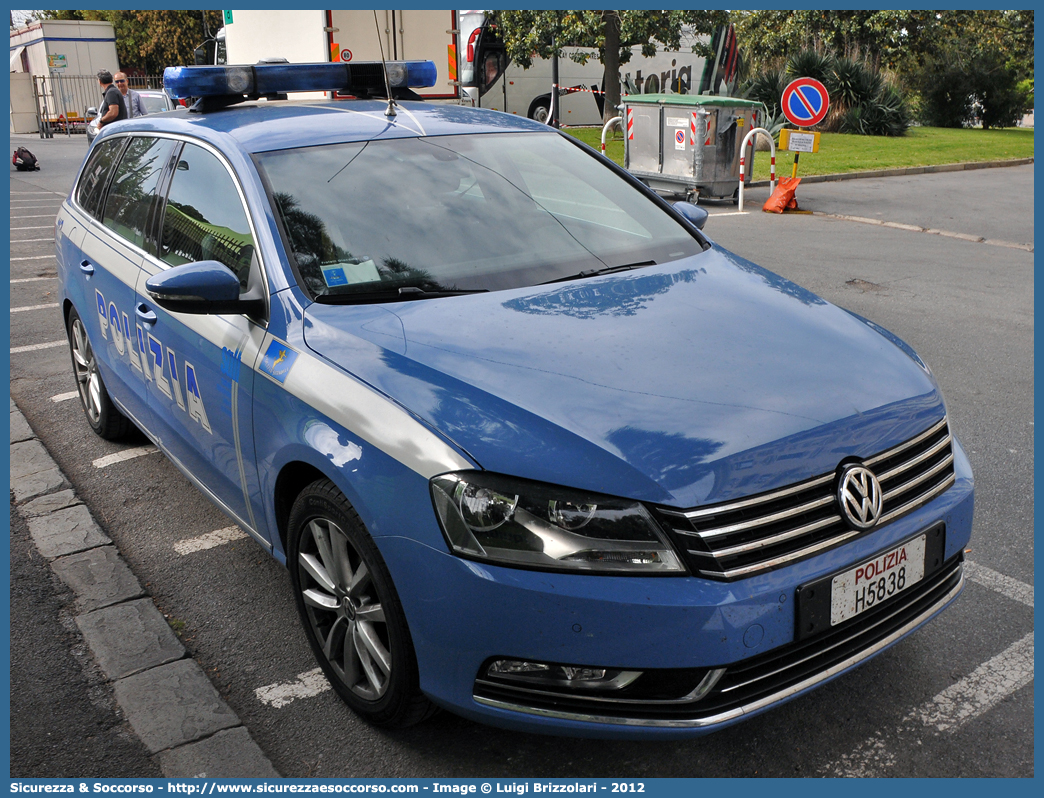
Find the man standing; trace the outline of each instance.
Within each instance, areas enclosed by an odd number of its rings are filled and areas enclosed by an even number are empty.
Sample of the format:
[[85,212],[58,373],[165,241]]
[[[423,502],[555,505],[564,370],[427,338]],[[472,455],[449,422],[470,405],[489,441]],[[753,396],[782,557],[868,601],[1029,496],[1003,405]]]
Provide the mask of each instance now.
[[143,100],[138,92],[129,88],[128,78],[124,72],[117,72],[115,75],[115,84],[122,96],[127,110],[128,119],[146,115],[148,113]]
[[103,99],[99,111],[99,119],[98,124],[99,130],[110,123],[128,118],[127,110],[120,92],[113,84],[112,74],[107,70],[100,70],[97,74],[99,85],[103,92]]

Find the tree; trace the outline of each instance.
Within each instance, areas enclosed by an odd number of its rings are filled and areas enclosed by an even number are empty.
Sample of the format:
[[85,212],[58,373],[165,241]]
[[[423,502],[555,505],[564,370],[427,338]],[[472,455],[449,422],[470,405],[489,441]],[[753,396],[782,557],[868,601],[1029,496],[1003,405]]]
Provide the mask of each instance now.
[[904,83],[928,60],[939,59],[957,49],[972,58],[978,52],[1000,53],[1010,68],[1022,79],[1033,76],[1034,11],[970,10],[890,10],[884,11],[762,10],[734,12],[733,18],[746,62],[757,72],[770,68],[778,68],[795,53],[808,50],[869,62],[874,67],[891,71]]
[[[620,100],[619,68],[631,59],[632,47],[640,46],[643,55],[650,56],[657,52],[657,42],[666,50],[678,51],[681,46],[682,26],[690,26],[697,34],[708,34],[728,21],[725,11],[587,10],[522,10],[487,12],[497,24],[509,58],[524,68],[531,66],[534,58],[550,58],[554,55],[562,56],[566,47],[595,48],[600,63],[606,68],[603,86],[605,100],[603,115],[605,122],[615,116]],[[692,50],[708,58],[714,56],[707,44],[697,43]],[[584,64],[591,56],[583,52],[573,52],[569,58]]]
[[166,66],[190,65],[194,63],[193,49],[222,25],[221,11],[181,10],[107,10],[99,11],[53,10],[44,12],[45,18],[53,19],[109,21],[113,26],[116,39],[117,57],[123,70],[141,71],[147,74],[161,74]]

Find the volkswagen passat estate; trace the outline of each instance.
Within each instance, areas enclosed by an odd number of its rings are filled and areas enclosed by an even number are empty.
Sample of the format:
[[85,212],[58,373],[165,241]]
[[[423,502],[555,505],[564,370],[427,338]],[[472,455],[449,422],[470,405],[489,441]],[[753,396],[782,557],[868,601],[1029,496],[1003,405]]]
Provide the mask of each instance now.
[[[351,708],[376,724],[408,726],[440,707],[481,722],[538,732],[594,736],[685,736],[719,728],[794,697],[866,661],[944,610],[963,588],[962,557],[972,525],[973,479],[932,372],[910,347],[887,331],[717,246],[702,230],[705,210],[666,202],[591,149],[536,122],[488,111],[372,98],[387,91],[380,63],[168,69],[167,90],[196,100],[191,110],[127,121],[102,130],[57,218],[57,255],[73,371],[89,426],[109,440],[138,427],[215,503],[288,569],[302,623],[323,673]],[[395,62],[386,67],[392,96],[433,78],[433,64]],[[361,99],[325,102],[253,101],[263,96],[304,89],[340,90]]]

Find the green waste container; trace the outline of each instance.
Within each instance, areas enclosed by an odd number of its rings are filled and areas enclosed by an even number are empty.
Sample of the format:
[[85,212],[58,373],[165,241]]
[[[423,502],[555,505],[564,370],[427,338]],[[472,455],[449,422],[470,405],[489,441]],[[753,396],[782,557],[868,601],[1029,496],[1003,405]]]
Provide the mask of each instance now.
[[[660,194],[697,201],[699,197],[736,198],[738,194],[740,146],[745,135],[767,117],[767,108],[760,102],[730,97],[672,94],[639,94],[625,96],[622,101],[625,133],[625,168]],[[748,147],[749,159],[746,173],[748,182],[753,166],[753,142]]]

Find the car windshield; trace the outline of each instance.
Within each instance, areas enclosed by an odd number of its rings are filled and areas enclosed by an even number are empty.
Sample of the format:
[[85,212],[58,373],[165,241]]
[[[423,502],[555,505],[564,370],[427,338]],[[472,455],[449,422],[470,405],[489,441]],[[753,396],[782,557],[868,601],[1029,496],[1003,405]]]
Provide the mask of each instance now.
[[700,240],[619,175],[555,133],[508,134],[500,133],[358,142],[269,152],[257,156],[302,283],[312,296],[329,301],[379,301],[396,297],[400,289],[421,289],[409,293],[497,290],[536,284],[594,272],[676,260],[702,251]]
[[146,109],[149,114],[160,113],[169,110],[163,96],[156,94],[146,94],[142,93],[142,98],[145,105]]

